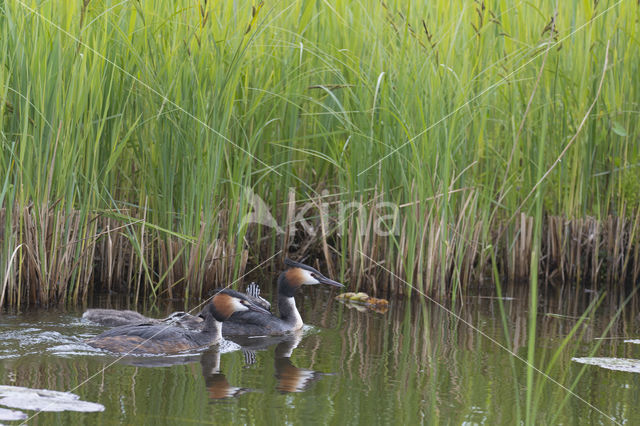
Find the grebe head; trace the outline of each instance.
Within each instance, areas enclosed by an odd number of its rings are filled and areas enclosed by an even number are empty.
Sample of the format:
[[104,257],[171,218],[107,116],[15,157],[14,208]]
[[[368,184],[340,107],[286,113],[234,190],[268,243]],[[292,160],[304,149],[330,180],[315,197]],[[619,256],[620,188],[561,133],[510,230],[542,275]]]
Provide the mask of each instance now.
[[203,316],[207,313],[211,314],[215,320],[221,322],[226,320],[235,312],[250,310],[266,314],[270,314],[270,312],[258,305],[254,303],[244,294],[232,290],[224,289],[216,293],[212,300],[202,311],[201,316]]
[[344,287],[344,285],[325,276],[317,270],[309,266],[286,258],[284,262],[288,268],[279,276],[279,291],[287,296],[292,297],[298,289],[303,285],[307,285],[326,284],[338,287]]

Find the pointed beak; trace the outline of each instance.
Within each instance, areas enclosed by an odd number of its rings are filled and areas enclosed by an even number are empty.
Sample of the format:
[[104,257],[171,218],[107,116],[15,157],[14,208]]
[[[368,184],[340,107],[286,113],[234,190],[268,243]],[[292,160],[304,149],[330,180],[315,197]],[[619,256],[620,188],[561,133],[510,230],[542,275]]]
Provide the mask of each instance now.
[[315,277],[318,281],[318,282],[322,284],[326,284],[338,287],[345,287],[344,285],[339,282],[333,280],[321,275],[319,275]]

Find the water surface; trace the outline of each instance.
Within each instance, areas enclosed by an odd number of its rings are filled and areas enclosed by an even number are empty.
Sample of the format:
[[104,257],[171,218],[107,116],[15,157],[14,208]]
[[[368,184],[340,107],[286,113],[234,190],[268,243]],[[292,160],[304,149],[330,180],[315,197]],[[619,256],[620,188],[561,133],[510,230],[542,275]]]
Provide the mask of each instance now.
[[[239,342],[252,345],[250,352],[231,342],[201,352],[169,357],[118,357],[89,347],[82,342],[106,329],[81,320],[82,309],[33,309],[20,313],[5,313],[0,316],[0,384],[73,392],[83,400],[103,404],[106,410],[96,413],[61,412],[56,413],[25,411],[31,417],[28,424],[172,424],[241,423],[260,424],[513,424],[526,419],[527,366],[499,346],[510,347],[520,356],[526,359],[528,308],[526,296],[504,300],[509,340],[505,339],[498,303],[494,298],[467,298],[455,311],[456,317],[433,303],[392,301],[388,313],[354,309],[332,299],[336,293],[317,288],[306,291],[297,301],[307,326],[297,339]],[[568,307],[563,294],[540,305],[537,325],[536,366],[567,388],[582,374],[573,389],[586,403],[571,395],[568,390],[534,373],[531,414],[535,423],[574,424],[611,424],[603,413],[621,423],[636,424],[640,419],[640,374],[571,361],[573,357],[598,357],[640,359],[640,345],[628,340],[640,337],[635,317],[625,314],[612,327],[606,340],[598,340],[615,311],[605,304],[596,316],[578,329],[576,334],[562,350],[560,345],[571,331],[584,307],[577,304]],[[137,307],[141,312],[158,318],[186,306],[166,304]],[[97,307],[132,308],[104,298],[96,302]],[[469,323],[487,335],[482,335],[465,323]]]

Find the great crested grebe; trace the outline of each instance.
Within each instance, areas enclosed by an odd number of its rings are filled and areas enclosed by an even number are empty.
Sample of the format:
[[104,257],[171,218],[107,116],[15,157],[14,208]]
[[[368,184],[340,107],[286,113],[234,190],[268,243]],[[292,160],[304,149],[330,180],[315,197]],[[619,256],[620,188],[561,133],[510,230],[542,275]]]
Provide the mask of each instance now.
[[286,270],[279,275],[278,282],[278,305],[280,318],[270,313],[258,312],[238,312],[231,316],[223,325],[222,329],[224,335],[269,335],[282,334],[302,328],[303,322],[295,303],[294,296],[302,285],[326,284],[339,287],[344,287],[344,285],[326,277],[317,270],[311,267],[285,258]]
[[[160,319],[147,317],[135,311],[129,310],[106,309],[97,308],[93,309],[89,309],[83,313],[82,318],[100,325],[115,327],[125,325],[133,325],[142,323],[171,325],[193,330],[198,330],[203,328],[204,324],[202,316],[198,314],[194,315],[186,312],[180,311],[174,312],[164,319]],[[262,307],[267,310],[270,310],[270,303],[260,296],[260,288],[254,281],[247,286],[245,295],[248,300]]]
[[127,310],[105,309],[89,309],[83,313],[82,318],[101,325],[112,327],[127,325],[132,325],[144,323],[149,324],[161,324],[179,326],[184,328],[193,329],[202,328],[203,324],[203,318],[196,315],[192,315],[182,311],[175,312],[163,319],[160,319],[147,317],[135,311]]
[[225,289],[217,293],[199,315],[203,318],[203,326],[199,329],[191,329],[164,324],[148,323],[120,326],[107,331],[87,341],[88,344],[94,347],[120,353],[169,354],[211,345],[221,339],[221,323],[237,312],[254,311],[262,315],[271,314],[267,310],[251,301],[246,295],[235,291]]

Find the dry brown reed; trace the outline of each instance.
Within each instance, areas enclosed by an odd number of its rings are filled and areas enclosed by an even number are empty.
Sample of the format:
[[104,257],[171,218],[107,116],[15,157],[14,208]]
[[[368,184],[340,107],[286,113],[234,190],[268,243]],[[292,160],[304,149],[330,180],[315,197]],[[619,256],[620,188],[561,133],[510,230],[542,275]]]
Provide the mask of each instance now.
[[[236,257],[240,257],[238,273],[243,274],[248,262],[248,251],[242,248],[238,251],[232,242],[219,238],[209,242],[204,242],[203,231],[196,242],[192,243],[173,237],[164,237],[161,232],[145,227],[144,219],[123,225],[119,220],[97,214],[85,218],[79,211],[63,212],[52,207],[39,212],[30,205],[21,209],[16,208],[11,216],[13,234],[8,236],[0,230],[0,240],[6,240],[23,242],[11,250],[16,250],[17,256],[6,256],[11,261],[5,268],[5,283],[1,286],[0,305],[46,305],[58,303],[86,301],[89,294],[95,291],[121,292],[133,295],[137,299],[153,295],[174,298],[194,296],[199,297],[216,286],[232,281]],[[0,219],[6,220],[6,212],[1,210]]]
[[[54,206],[37,211],[30,205],[21,209],[15,208],[11,217],[12,235],[0,234],[3,241],[22,241],[19,245],[3,244],[11,250],[5,258],[12,260],[2,268],[6,272],[0,302],[7,305],[46,304],[85,300],[93,292],[125,292],[138,298],[152,296],[175,298],[201,297],[213,288],[230,283],[250,265],[274,252],[270,237],[258,240],[257,234],[272,235],[251,224],[243,247],[238,247],[223,234],[212,240],[207,238],[204,224],[196,240],[185,240],[145,226],[144,219],[123,224],[121,220],[97,214],[85,216],[76,211],[65,213]],[[500,273],[509,283],[526,283],[530,274],[534,219],[522,213],[514,223],[493,225],[476,217],[477,192],[469,190],[460,194],[463,208],[452,221],[439,217],[441,197],[429,203],[400,206],[403,219],[396,224],[397,234],[381,235],[379,225],[386,220],[378,209],[354,209],[346,215],[318,214],[306,218],[306,227],[295,223],[305,200],[297,202],[293,191],[283,206],[282,216],[288,224],[274,246],[285,256],[301,259],[348,283],[349,290],[360,290],[382,297],[411,295],[412,289],[405,280],[422,292],[440,299],[467,294],[470,289],[487,284],[490,270],[490,250],[495,250]],[[547,286],[574,284],[591,289],[602,288],[623,289],[625,284],[636,283],[640,278],[640,216],[640,211],[633,216],[610,216],[601,220],[592,217],[573,219],[548,215],[544,220],[539,272]],[[311,200],[318,211],[332,209],[339,201],[327,196],[319,196]],[[383,197],[382,191],[374,190],[371,198],[361,200],[361,206],[370,206]],[[407,220],[410,213],[420,220]],[[5,219],[4,209],[0,218]]]
[[[445,222],[436,212],[441,211],[439,198],[428,204],[414,204],[402,206],[404,219],[398,225],[398,235],[379,235],[375,224],[382,220],[378,209],[370,208],[365,213],[353,211],[343,219],[335,215],[307,218],[307,227],[287,228],[281,240],[283,256],[312,259],[328,271],[341,271],[343,280],[348,282],[351,290],[362,290],[381,296],[402,296],[411,294],[412,290],[403,280],[411,282],[416,289],[438,298],[452,297],[452,291],[465,294],[469,289],[488,283],[490,270],[490,250],[495,251],[501,275],[510,283],[526,284],[530,276],[534,234],[534,218],[523,213],[512,223],[479,219],[475,210],[478,194],[471,189],[462,194],[462,208],[455,218]],[[601,220],[592,217],[573,219],[557,216],[544,217],[539,272],[545,283],[554,286],[577,284],[586,288],[624,289],[624,285],[637,282],[640,277],[640,211],[633,216],[610,216]],[[286,223],[292,224],[301,206],[295,207],[295,195],[291,192],[286,208]],[[375,191],[368,200],[360,199],[358,204],[365,206],[374,204],[382,192]],[[312,201],[315,205],[338,203],[319,196]],[[414,214],[419,220],[407,220],[407,214]],[[409,223],[420,223],[418,229],[412,229]],[[304,230],[313,229],[315,234]]]

